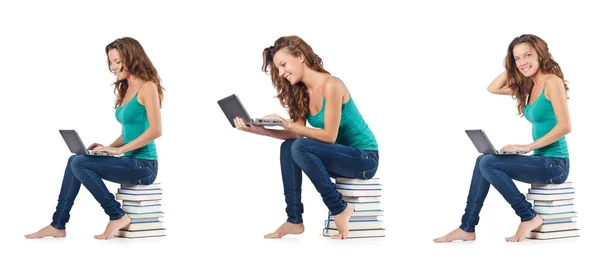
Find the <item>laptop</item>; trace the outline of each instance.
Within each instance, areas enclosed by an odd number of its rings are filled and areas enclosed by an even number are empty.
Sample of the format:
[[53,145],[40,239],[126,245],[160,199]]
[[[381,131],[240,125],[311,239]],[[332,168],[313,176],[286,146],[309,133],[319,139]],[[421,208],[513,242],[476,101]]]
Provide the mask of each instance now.
[[276,120],[256,118],[251,118],[244,107],[239,99],[235,93],[218,101],[218,103],[231,125],[235,128],[236,127],[234,121],[235,117],[240,117],[247,125],[272,126],[282,126],[282,120]]
[[521,155],[526,153],[524,151],[514,150],[496,150],[485,133],[482,129],[478,129],[474,130],[464,130],[473,143],[478,151],[483,154],[507,155]]
[[95,151],[89,150],[85,147],[78,134],[75,130],[58,130],[63,138],[69,149],[72,153],[80,155],[101,156],[109,156],[114,157],[118,155],[110,152],[100,151]]

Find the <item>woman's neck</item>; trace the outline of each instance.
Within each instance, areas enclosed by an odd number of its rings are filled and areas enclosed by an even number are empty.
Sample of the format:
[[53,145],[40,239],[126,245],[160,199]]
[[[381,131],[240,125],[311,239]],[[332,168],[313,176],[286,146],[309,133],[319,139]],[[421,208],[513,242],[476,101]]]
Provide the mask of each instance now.
[[309,94],[314,92],[322,87],[325,82],[329,77],[329,75],[325,73],[318,72],[312,69],[308,68],[305,71],[302,81],[305,85],[306,86],[309,93]]
[[131,88],[136,88],[136,90],[144,81],[141,79],[135,76],[132,75],[128,78],[127,79],[128,87]]
[[551,74],[547,73],[543,73],[540,71],[539,71],[531,77],[532,82],[533,80],[534,85],[538,85],[545,81]]

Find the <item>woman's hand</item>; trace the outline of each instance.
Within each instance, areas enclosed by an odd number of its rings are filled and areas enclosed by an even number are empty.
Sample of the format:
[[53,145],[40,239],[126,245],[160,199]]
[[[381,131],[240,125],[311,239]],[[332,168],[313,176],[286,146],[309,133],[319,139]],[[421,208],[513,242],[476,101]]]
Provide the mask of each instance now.
[[97,151],[113,153],[116,155],[120,155],[123,154],[123,150],[121,148],[117,148],[108,146],[101,146],[101,145],[94,148],[93,151]]
[[287,130],[289,130],[292,124],[292,122],[284,119],[280,116],[276,114],[271,114],[264,117],[263,118],[265,119],[278,120],[282,121],[282,127]]
[[528,153],[533,150],[532,149],[530,145],[524,145],[510,144],[512,145],[507,145],[502,148],[501,150],[506,151],[522,151],[526,153]]
[[237,129],[244,131],[263,135],[264,133],[265,128],[260,126],[256,126],[251,124],[246,125],[246,124],[242,118],[238,117],[234,119],[234,125],[235,123]]
[[89,150],[93,150],[97,147],[103,147],[103,145],[98,143],[94,143],[90,145],[87,149]]

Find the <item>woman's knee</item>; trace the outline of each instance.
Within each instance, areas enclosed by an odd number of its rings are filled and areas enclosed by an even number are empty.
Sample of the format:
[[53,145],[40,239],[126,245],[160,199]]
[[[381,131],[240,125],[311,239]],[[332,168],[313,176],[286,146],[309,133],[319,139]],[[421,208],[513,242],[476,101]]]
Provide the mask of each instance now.
[[295,139],[291,145],[291,153],[293,158],[299,158],[299,157],[302,153],[306,152],[308,147],[309,147],[311,142],[315,140],[304,138],[298,138],[300,139]]
[[480,169],[490,169],[492,166],[496,161],[496,157],[493,155],[488,154],[486,155],[480,155],[477,159],[476,165],[478,165]]
[[292,144],[293,144],[296,139],[290,139],[283,141],[283,143],[281,144],[281,148],[280,148],[282,153],[291,151]]
[[68,162],[68,166],[72,169],[81,169],[84,165],[87,159],[87,157],[83,155],[73,155],[69,158]]

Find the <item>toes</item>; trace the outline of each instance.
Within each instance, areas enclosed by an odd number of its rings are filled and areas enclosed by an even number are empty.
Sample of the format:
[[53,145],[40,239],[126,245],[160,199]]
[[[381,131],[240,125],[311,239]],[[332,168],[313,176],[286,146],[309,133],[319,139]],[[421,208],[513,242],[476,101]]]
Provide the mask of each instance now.
[[509,237],[505,239],[507,242],[514,242],[518,240],[518,238],[514,236],[513,237]]
[[275,234],[277,233],[270,233],[263,236],[266,238],[277,238],[279,237]]
[[38,238],[40,237],[39,233],[31,233],[33,234],[29,234],[24,237],[32,239],[34,238]]
[[335,235],[334,235],[330,238],[338,240],[341,239],[341,234],[337,234]]

